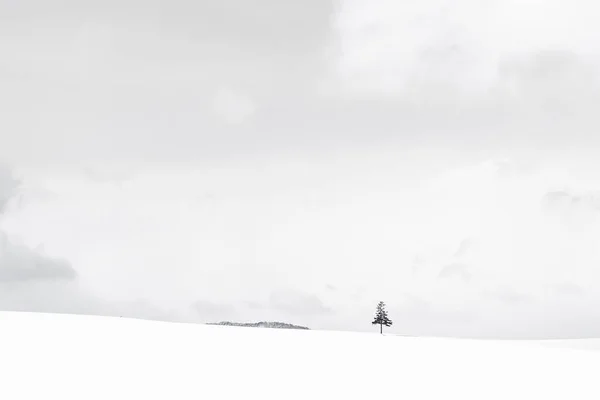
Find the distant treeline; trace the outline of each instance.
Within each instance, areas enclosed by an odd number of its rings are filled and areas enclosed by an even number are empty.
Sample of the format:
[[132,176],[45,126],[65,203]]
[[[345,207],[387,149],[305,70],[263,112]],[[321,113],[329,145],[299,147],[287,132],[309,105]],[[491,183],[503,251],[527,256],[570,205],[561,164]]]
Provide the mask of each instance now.
[[207,324],[210,325],[230,326],[243,327],[263,328],[280,329],[290,329],[309,330],[309,327],[300,326],[287,323],[277,322],[267,322],[245,323],[241,323],[225,321],[224,322],[212,323]]

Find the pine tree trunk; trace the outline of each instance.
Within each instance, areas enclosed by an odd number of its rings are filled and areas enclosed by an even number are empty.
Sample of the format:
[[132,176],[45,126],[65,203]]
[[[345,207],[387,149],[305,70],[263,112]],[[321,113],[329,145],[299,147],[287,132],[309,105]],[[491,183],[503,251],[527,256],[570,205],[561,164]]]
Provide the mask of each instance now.
[[380,334],[382,334],[382,330],[383,324],[380,324]]

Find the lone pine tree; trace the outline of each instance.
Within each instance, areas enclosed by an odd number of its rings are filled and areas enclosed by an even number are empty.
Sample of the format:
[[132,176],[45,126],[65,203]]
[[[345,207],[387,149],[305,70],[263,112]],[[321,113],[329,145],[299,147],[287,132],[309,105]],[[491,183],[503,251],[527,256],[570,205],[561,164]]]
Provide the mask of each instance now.
[[385,309],[385,303],[382,301],[378,303],[375,318],[373,322],[371,323],[374,325],[380,325],[380,332],[382,335],[383,331],[383,326],[389,327],[392,325],[392,321],[389,318],[386,310]]

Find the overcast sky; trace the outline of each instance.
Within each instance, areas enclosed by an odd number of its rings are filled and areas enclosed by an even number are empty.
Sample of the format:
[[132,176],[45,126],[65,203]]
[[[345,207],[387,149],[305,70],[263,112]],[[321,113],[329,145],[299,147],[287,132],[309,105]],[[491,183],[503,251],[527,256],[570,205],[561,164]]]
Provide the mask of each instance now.
[[387,301],[394,333],[483,337],[600,337],[600,129],[598,72],[600,67],[600,6],[589,0],[427,0],[408,2],[393,0],[256,0],[124,0],[82,1],[0,0],[0,162],[0,309],[88,313],[198,322],[280,320],[321,329],[368,330],[378,300]]

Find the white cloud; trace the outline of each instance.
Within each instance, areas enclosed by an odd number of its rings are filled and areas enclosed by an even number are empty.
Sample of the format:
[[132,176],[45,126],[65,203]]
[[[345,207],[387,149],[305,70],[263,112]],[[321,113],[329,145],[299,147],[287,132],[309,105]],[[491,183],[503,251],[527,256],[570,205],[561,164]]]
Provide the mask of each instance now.
[[256,108],[252,100],[247,96],[239,92],[230,89],[222,88],[216,93],[214,101],[214,110],[217,115],[228,123],[235,124],[241,123],[249,119],[256,112]]
[[338,69],[345,87],[364,93],[374,92],[400,95],[412,90],[411,85],[423,85],[420,90],[437,88],[437,95],[441,95],[444,84],[460,92],[481,94],[493,87],[498,77],[498,66],[503,60],[523,54],[533,54],[549,50],[569,50],[584,56],[596,53],[595,43],[600,37],[594,21],[600,16],[600,8],[594,3],[584,0],[569,4],[558,1],[504,1],[494,0],[480,1],[464,0],[460,1],[430,0],[412,3],[384,0],[367,1],[343,1],[336,19],[337,44],[341,47]]

